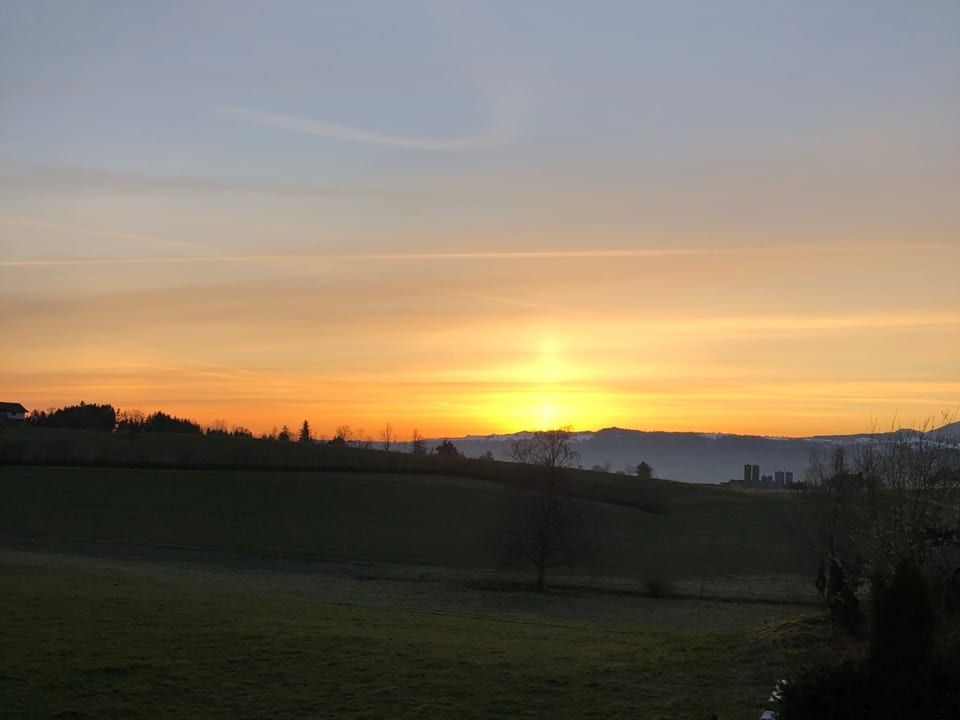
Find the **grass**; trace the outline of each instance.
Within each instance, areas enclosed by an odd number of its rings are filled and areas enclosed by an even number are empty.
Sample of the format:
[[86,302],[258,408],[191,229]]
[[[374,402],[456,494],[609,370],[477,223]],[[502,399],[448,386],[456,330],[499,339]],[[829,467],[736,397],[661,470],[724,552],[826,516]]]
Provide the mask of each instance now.
[[255,591],[198,574],[171,575],[74,564],[50,566],[5,558],[0,564],[0,634],[5,641],[0,663],[0,717],[138,718],[221,717],[463,717],[680,718],[745,717],[756,711],[786,660],[778,625],[742,632],[614,630],[605,627],[331,603],[309,594],[296,595],[265,586]]
[[[663,482],[658,487],[672,511],[655,515],[628,504],[583,501],[604,535],[601,565],[554,573],[552,593],[531,593],[529,576],[500,573],[488,533],[519,492],[509,483],[442,474],[30,467],[0,467],[0,718],[201,717],[449,717],[694,718],[754,716],[785,667],[824,643],[822,624],[796,618],[811,611],[805,534],[811,510],[802,495],[740,493]],[[653,577],[671,590],[665,598],[651,597],[643,583]]]
[[[527,468],[513,463],[436,455],[389,452],[368,448],[214,435],[163,433],[140,433],[134,436],[121,432],[86,431],[62,428],[40,428],[29,426],[0,426],[0,464],[9,465],[89,467],[95,468],[114,467],[179,470],[268,471],[288,470],[334,472],[442,474],[483,479],[517,487],[527,487],[531,481]],[[668,512],[663,483],[577,469],[569,473],[566,493],[574,497],[624,505],[656,513]]]
[[[417,474],[135,470],[131,469],[4,467],[0,469],[0,526],[6,534],[151,545],[178,545],[207,547],[230,552],[296,554],[351,561],[424,565],[466,569],[492,569],[499,563],[489,534],[517,491],[503,484],[463,477]],[[589,502],[589,509],[602,533],[604,549],[598,568],[577,568],[572,573],[641,580],[653,576],[668,582],[735,576],[786,576],[810,573],[809,507],[804,498],[783,493],[760,495],[667,483],[672,511],[666,515],[653,515],[628,506]]]

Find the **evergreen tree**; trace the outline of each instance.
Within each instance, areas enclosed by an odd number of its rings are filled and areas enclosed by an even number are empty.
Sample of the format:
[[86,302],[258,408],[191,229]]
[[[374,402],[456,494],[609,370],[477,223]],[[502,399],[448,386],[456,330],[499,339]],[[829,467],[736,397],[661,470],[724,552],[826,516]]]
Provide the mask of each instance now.
[[925,667],[934,650],[936,615],[927,582],[920,570],[905,558],[898,565],[891,581],[887,585],[880,576],[874,579],[872,588],[873,602],[873,620],[871,628],[870,657],[871,668],[878,675],[884,676],[895,675],[899,676]]
[[311,430],[308,421],[304,420],[299,433],[299,441],[304,443],[312,441]]

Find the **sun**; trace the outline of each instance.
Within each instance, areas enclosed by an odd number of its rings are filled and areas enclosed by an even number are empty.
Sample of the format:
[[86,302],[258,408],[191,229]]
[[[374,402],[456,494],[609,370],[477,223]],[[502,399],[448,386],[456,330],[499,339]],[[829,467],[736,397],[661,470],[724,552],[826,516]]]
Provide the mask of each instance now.
[[538,429],[546,429],[554,427],[557,421],[558,412],[553,404],[545,404],[540,407],[538,412],[539,418]]
[[598,399],[590,386],[588,374],[578,367],[560,336],[555,333],[543,333],[530,341],[512,364],[502,367],[494,374],[505,383],[501,389],[486,392],[482,403],[477,405],[478,413],[500,432],[508,432],[546,430],[562,427],[586,427],[585,423],[593,421]]

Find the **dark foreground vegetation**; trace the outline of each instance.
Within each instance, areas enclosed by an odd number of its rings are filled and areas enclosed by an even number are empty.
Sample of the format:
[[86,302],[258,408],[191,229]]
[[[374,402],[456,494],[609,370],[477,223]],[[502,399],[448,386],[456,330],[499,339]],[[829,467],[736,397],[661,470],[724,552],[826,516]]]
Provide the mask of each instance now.
[[960,439],[950,433],[896,433],[883,442],[858,447],[851,453],[840,447],[831,457],[812,464],[820,547],[825,559],[817,584],[837,632],[864,639],[857,651],[828,664],[801,671],[785,689],[780,709],[784,720],[859,718],[934,718],[946,720],[960,719]]
[[798,675],[785,689],[780,708],[783,720],[799,720],[816,717],[825,720],[855,718],[886,719],[930,718],[953,720],[960,718],[960,621],[952,614],[938,616],[924,573],[908,560],[902,560],[889,583],[880,577],[874,579],[870,635],[864,651],[852,655],[839,662],[809,667]]

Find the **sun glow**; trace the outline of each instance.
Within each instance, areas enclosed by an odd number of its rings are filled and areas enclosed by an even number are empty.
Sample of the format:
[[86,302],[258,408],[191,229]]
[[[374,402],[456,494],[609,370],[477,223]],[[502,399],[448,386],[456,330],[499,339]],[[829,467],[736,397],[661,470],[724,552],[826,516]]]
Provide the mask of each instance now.
[[569,382],[573,373],[561,356],[563,345],[554,336],[544,336],[538,343],[538,359],[527,368],[518,373],[518,380],[527,384],[531,391],[521,394],[515,415],[523,427],[533,430],[541,430],[555,427],[559,424],[568,424],[572,420],[573,410],[565,400],[563,388],[565,383]]

